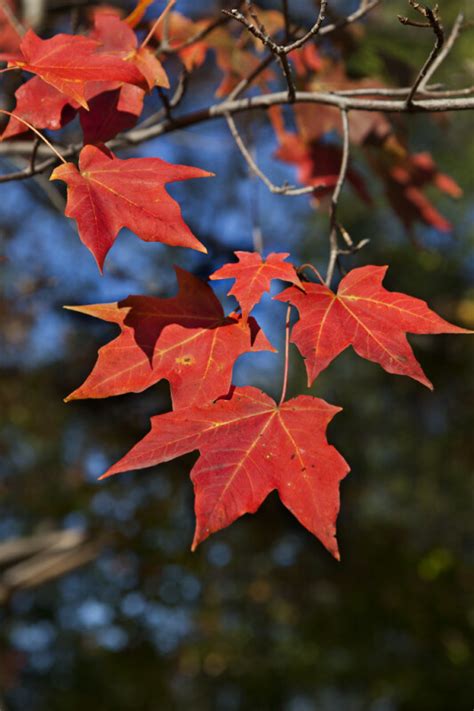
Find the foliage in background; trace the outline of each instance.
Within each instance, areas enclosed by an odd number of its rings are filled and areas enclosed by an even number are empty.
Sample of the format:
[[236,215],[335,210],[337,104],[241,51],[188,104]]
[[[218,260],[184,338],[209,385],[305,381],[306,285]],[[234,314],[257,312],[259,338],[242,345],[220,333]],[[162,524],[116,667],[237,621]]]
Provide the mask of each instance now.
[[[353,474],[343,486],[348,511],[342,515],[344,570],[322,559],[308,536],[295,528],[271,497],[258,518],[246,520],[190,559],[187,550],[191,525],[190,489],[184,474],[191,464],[164,467],[97,490],[92,484],[96,475],[140,436],[158,401],[167,409],[167,391],[160,386],[146,394],[108,402],[80,403],[70,415],[58,401],[86,375],[93,358],[90,327],[79,337],[70,318],[50,315],[47,307],[93,295],[96,301],[120,299],[129,291],[173,293],[166,266],[175,254],[136,249],[136,241],[121,238],[125,256],[116,258],[105,286],[97,286],[92,270],[67,276],[66,260],[79,260],[67,246],[31,262],[41,230],[37,217],[49,214],[36,192],[36,215],[7,246],[5,383],[1,400],[6,402],[4,536],[25,534],[43,527],[82,527],[105,547],[97,563],[55,584],[12,596],[2,626],[6,641],[2,674],[12,708],[79,708],[100,698],[101,708],[284,708],[444,708],[453,697],[469,704],[469,630],[473,620],[467,598],[469,568],[465,535],[469,528],[469,475],[472,464],[469,347],[443,339],[416,343],[427,371],[438,387],[434,397],[398,380],[393,385],[372,367],[345,355],[318,379],[317,395],[346,404],[338,430],[331,430],[332,440],[345,451],[351,441]],[[197,165],[225,176],[228,183],[216,197],[211,186],[183,191],[195,233],[209,246],[215,267],[229,260],[233,248],[250,248],[261,232],[265,247],[284,249],[293,230],[291,249],[301,263],[325,264],[327,226],[323,209],[312,215],[305,197],[295,198],[296,206],[277,207],[278,197],[259,192],[227,149],[227,166],[221,154],[226,134],[216,127],[195,133],[188,144],[158,142],[171,161]],[[387,287],[419,295],[450,318],[472,325],[470,203],[433,205],[443,219],[456,225],[458,238],[415,225],[421,213],[407,219],[420,245],[415,251],[385,208],[380,179],[386,167],[374,164],[372,175],[359,162],[357,168],[377,205],[369,211],[344,193],[338,217],[350,235],[373,240],[350,264],[390,262],[393,275]],[[472,152],[468,116],[456,115],[447,147],[444,122],[427,125],[425,116],[396,124],[406,146],[433,152],[436,162],[469,193],[468,151]],[[255,356],[256,370],[243,363],[237,373],[238,385],[247,380],[278,394],[278,356]],[[287,128],[280,125],[277,148],[266,126],[259,131],[258,153],[282,152]],[[45,219],[56,248],[65,239],[62,224],[53,215]],[[181,264],[206,277],[213,266],[183,254]],[[350,50],[352,76],[363,75],[364,39],[359,52]],[[207,62],[200,82],[204,90],[218,86],[213,68]],[[294,366],[289,385],[290,395],[304,390],[303,374]],[[398,57],[408,74],[411,57],[400,34]],[[270,335],[279,338],[265,318],[266,303],[256,314]],[[196,158],[205,144],[211,147],[207,163]],[[458,166],[454,142],[467,163]],[[10,191],[17,200],[31,199],[27,193]],[[52,350],[43,345],[45,327]],[[393,188],[399,197],[403,179]],[[310,153],[307,174],[313,179]],[[105,339],[99,326],[97,342]]]

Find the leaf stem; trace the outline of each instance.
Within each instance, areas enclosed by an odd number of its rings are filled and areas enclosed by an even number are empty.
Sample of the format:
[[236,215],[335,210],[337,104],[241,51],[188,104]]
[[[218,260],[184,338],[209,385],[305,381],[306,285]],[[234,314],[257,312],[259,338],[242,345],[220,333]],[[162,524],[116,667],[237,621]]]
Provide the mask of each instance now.
[[60,160],[64,164],[68,163],[64,158],[58,151],[42,133],[31,124],[29,122],[12,112],[10,112],[4,109],[0,109],[0,114],[7,115],[17,120],[26,126],[35,133],[37,137],[43,141],[50,149]]
[[169,1],[165,8],[161,14],[156,20],[152,26],[149,32],[141,44],[140,48],[146,47],[155,32],[161,24],[170,10],[172,9],[176,2],[176,0],[169,0]]
[[290,334],[290,326],[291,306],[289,304],[286,312],[285,327],[285,341],[284,364],[284,369],[282,389],[281,396],[279,403],[280,406],[285,400],[287,391],[289,368],[289,356]]
[[297,271],[301,272],[306,269],[308,269],[312,270],[323,286],[325,284],[324,280],[319,271],[315,266],[309,263],[305,263],[299,267]]

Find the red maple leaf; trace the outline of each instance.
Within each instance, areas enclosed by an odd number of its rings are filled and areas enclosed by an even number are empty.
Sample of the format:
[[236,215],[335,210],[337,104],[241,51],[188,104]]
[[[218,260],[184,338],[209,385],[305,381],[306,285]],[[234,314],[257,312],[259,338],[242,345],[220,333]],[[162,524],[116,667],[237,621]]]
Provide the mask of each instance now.
[[21,40],[21,26],[17,18],[17,14],[16,3],[12,0],[4,0],[0,5],[0,46],[4,52],[13,52],[17,51]]
[[139,47],[136,34],[127,23],[121,20],[115,13],[108,11],[95,12],[94,21],[94,28],[90,34],[91,38],[99,42],[104,50],[108,53],[114,55],[135,66],[145,78],[150,91],[155,86],[169,88],[169,81],[163,66],[150,49],[146,47]]
[[160,242],[174,246],[188,247],[206,253],[206,249],[195,237],[183,220],[179,206],[169,195],[164,186],[169,182],[186,180],[191,178],[206,177],[213,174],[198,168],[171,164],[157,158],[135,158],[122,160],[106,149],[87,144],[81,151],[79,159],[79,171],[73,163],[61,164],[51,175],[51,180],[61,179],[68,184],[68,196],[65,214],[77,221],[80,238],[93,254],[101,271],[106,256],[121,228],[128,227],[145,241]]
[[212,23],[212,20],[204,19],[195,22],[178,12],[170,12],[167,20],[167,24],[163,23],[158,26],[154,34],[155,38],[161,43],[164,38],[164,29],[166,26],[167,42],[171,50],[176,51],[187,71],[190,72],[199,67],[204,63],[209,46],[207,37],[203,40],[193,42],[193,38],[198,36],[206,27]]
[[438,189],[454,198],[459,198],[462,194],[462,190],[454,180],[445,174],[439,172],[437,167],[430,154],[426,152],[414,154],[407,154],[404,160],[399,161],[383,176],[385,179],[387,196],[393,208],[407,229],[416,221],[420,221],[441,231],[448,232],[452,230],[452,225],[434,206],[423,192],[423,188],[430,184],[434,184]]
[[359,356],[380,364],[387,372],[411,377],[432,389],[432,385],[423,372],[406,338],[406,333],[420,334],[465,333],[471,332],[449,323],[430,310],[425,301],[400,293],[387,291],[382,285],[387,267],[369,266],[354,269],[340,281],[337,295],[325,285],[309,283],[305,284],[305,292],[292,287],[273,298],[293,304],[300,312],[300,319],[293,328],[292,339],[305,359],[309,385],[341,352],[351,345]]
[[300,49],[294,50],[288,55],[294,66],[295,72],[298,77],[305,77],[310,72],[319,73],[324,68],[325,64],[324,60],[320,53],[314,44],[310,43],[304,45]]
[[195,406],[153,417],[151,431],[127,454],[102,476],[106,477],[120,472],[153,466],[198,449],[201,455],[191,473],[195,491],[196,530],[192,550],[209,535],[227,526],[245,513],[254,513],[272,490],[277,490],[283,504],[294,514],[298,521],[318,538],[333,556],[339,559],[335,524],[339,508],[339,483],[349,470],[347,463],[326,438],[326,426],[340,409],[316,398],[301,395],[278,406],[270,397],[254,387],[235,388],[230,398],[201,406]]
[[20,46],[20,56],[3,55],[3,59],[7,60],[10,67],[17,67],[37,75],[68,97],[87,109],[86,88],[88,83],[100,80],[105,82],[114,81],[135,84],[141,86],[144,82],[144,75],[133,63],[126,61],[120,56],[105,52],[100,43],[90,38],[65,34],[59,34],[47,40],[42,40],[30,29],[22,39]]
[[129,84],[124,84],[118,88],[98,94],[89,100],[89,112],[82,109],[78,112],[83,133],[84,144],[97,143],[104,143],[113,138],[119,133],[133,127],[143,111],[144,93],[140,88]]
[[270,291],[270,284],[273,279],[278,279],[289,282],[303,289],[302,284],[293,265],[284,261],[290,253],[271,253],[264,261],[259,253],[255,252],[235,251],[239,262],[226,264],[211,275],[210,280],[235,279],[235,284],[227,294],[235,296],[241,307],[242,315],[246,317],[261,298],[264,293]]
[[[37,128],[55,130],[61,128],[73,119],[78,109],[84,136],[84,143],[101,143],[111,139],[120,132],[133,127],[142,112],[145,93],[143,89],[136,85],[115,81],[96,80],[103,74],[98,72],[94,81],[88,81],[84,88],[84,96],[87,103],[87,110],[57,89],[44,81],[39,77],[35,77],[23,85],[15,92],[16,100],[15,115],[24,119]],[[97,41],[97,51],[134,65],[144,77],[149,89],[156,85],[168,87],[169,83],[164,68],[148,48],[137,48],[137,38],[132,29],[116,15],[111,12],[100,11],[94,14],[94,27],[90,35],[91,40]],[[25,124],[12,117],[2,137],[4,139],[29,131]]]
[[[36,128],[53,130],[57,130],[63,127],[74,118],[79,105],[54,87],[44,81],[39,77],[34,77],[17,88],[15,94],[16,100],[15,115],[25,120]],[[3,140],[28,131],[28,127],[12,115],[2,135]]]
[[[34,77],[18,88],[15,94],[16,100],[15,115],[11,117],[7,126],[1,137],[4,140],[28,131],[28,127],[15,117],[22,118],[38,129],[58,130],[71,121],[78,110],[84,137],[84,143],[100,143],[108,141],[118,133],[134,126],[142,112],[145,93],[141,88],[130,84],[121,84],[117,82],[91,82],[86,88],[86,94],[89,110],[86,110],[52,86],[43,81],[40,77]],[[103,87],[109,87],[106,92]]]
[[140,392],[164,378],[170,382],[174,408],[213,400],[229,392],[234,362],[242,354],[250,351],[273,350],[254,320],[246,321],[233,314],[225,317],[220,303],[210,287],[192,274],[176,267],[179,291],[177,296],[169,298],[132,296],[119,303],[73,307],[74,310],[120,325],[121,335],[101,349],[93,370],[81,387],[72,393],[67,399],[98,398],[133,392]]

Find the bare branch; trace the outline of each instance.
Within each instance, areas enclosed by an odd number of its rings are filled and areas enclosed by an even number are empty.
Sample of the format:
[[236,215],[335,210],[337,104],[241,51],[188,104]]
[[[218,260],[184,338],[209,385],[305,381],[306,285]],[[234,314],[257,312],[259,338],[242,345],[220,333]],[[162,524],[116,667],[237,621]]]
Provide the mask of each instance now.
[[410,5],[421,15],[427,19],[426,23],[415,22],[405,17],[397,17],[402,24],[432,29],[435,35],[435,43],[428,57],[420,70],[416,79],[406,100],[407,107],[410,107],[413,99],[419,87],[425,79],[427,75],[430,76],[431,67],[440,53],[444,43],[444,30],[439,17],[437,5],[433,10],[427,6],[423,5],[415,0],[409,0]]
[[350,146],[350,133],[348,113],[347,109],[341,109],[341,117],[343,133],[343,147],[341,163],[337,182],[331,200],[330,225],[330,234],[329,238],[330,244],[330,253],[325,284],[330,287],[337,258],[339,253],[337,235],[337,212],[339,199],[347,174],[349,160]]
[[370,2],[362,1],[358,9],[346,17],[332,24],[321,27],[318,33],[319,36],[327,35],[345,27],[346,26],[354,23],[365,16],[380,4],[381,0],[371,0]]
[[289,103],[293,103],[295,101],[296,91],[296,87],[292,75],[291,68],[289,64],[288,59],[286,53],[278,56],[279,61],[281,65],[284,76],[287,83],[288,89],[288,97]]
[[[294,101],[296,90],[289,63],[283,46],[276,43],[270,36],[256,14],[252,9],[252,6],[249,2],[249,14],[252,20],[248,20],[239,10],[235,9],[228,11],[223,9],[223,13],[243,24],[250,33],[262,42],[262,44],[270,49],[270,51],[279,62],[288,87],[288,95],[290,103]],[[259,67],[258,74],[262,71]]]
[[[355,22],[365,16],[379,4],[381,0],[372,0],[368,2],[362,0],[360,7],[355,12],[343,19],[335,23],[320,28],[318,35],[327,35],[345,27],[346,26]],[[234,99],[241,95],[253,82],[276,58],[275,53],[270,53],[254,70],[248,77],[243,79],[235,88],[227,98]]]
[[231,133],[237,146],[248,165],[252,173],[262,180],[262,181],[272,193],[290,196],[297,196],[315,192],[316,189],[312,186],[308,186],[301,188],[294,188],[288,185],[278,186],[274,185],[270,179],[263,173],[257,165],[251,153],[247,147],[238,130],[235,122],[230,114],[226,114],[225,117]]
[[454,23],[449,36],[441,50],[431,63],[418,87],[419,91],[424,89],[430,79],[449,54],[461,32],[464,20],[464,16],[463,13],[459,13]]
[[309,31],[302,37],[290,44],[286,44],[284,48],[285,55],[295,50],[300,48],[319,33],[322,24],[325,18],[325,14],[327,6],[327,0],[321,0],[320,6],[320,10],[316,21]]
[[311,39],[319,33],[322,23],[325,18],[325,13],[327,5],[327,0],[321,0],[320,10],[316,21],[309,31],[293,42],[289,44],[279,44],[274,41],[266,31],[255,13],[251,13],[251,21],[248,20],[243,13],[236,9],[228,10],[222,10],[225,15],[234,19],[246,27],[249,32],[258,39],[276,55],[280,57],[286,55],[295,50],[300,48]]
[[[228,114],[234,115],[242,112],[264,110],[276,105],[285,105],[290,103],[287,91],[246,98],[228,100],[176,117],[171,121],[165,118],[152,126],[137,127],[123,134],[107,144],[112,151],[129,146],[136,146],[157,137],[189,126],[224,117]],[[387,99],[370,99],[345,96],[335,92],[296,92],[295,102],[333,106],[341,110],[392,113],[420,112],[425,113],[474,110],[474,97],[468,96],[460,98],[429,98],[415,99],[408,109],[405,100]],[[54,156],[37,163],[33,171],[29,167],[0,177],[0,183],[28,178],[57,164],[57,160]],[[27,157],[31,155],[32,145],[31,141],[0,142],[0,156]],[[64,159],[74,158],[82,148],[82,144],[75,144],[62,151]],[[38,157],[48,156],[48,152],[41,145],[38,150]]]
[[265,31],[263,27],[259,22],[254,20],[252,21],[248,20],[242,12],[234,8],[231,10],[222,10],[223,14],[230,18],[235,20],[244,26],[248,32],[261,41],[264,46],[268,47],[271,51],[277,55],[279,46]]

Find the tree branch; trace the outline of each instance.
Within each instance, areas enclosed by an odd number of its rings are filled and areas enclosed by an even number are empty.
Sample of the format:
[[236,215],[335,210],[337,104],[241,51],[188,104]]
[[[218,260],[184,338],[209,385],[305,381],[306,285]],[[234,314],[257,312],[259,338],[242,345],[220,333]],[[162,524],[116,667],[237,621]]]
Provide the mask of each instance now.
[[464,13],[459,13],[454,23],[448,39],[445,41],[444,45],[425,72],[425,76],[420,83],[418,89],[420,90],[424,90],[428,82],[439,67],[444,61],[453,47],[462,29],[464,18]]
[[[226,114],[234,115],[242,112],[264,110],[276,105],[286,105],[290,103],[287,90],[264,95],[225,101],[176,117],[171,121],[165,118],[159,123],[152,126],[135,128],[123,134],[107,144],[111,151],[131,146],[137,146],[147,141],[177,130],[219,118],[225,118]],[[370,99],[345,96],[336,92],[296,92],[295,102],[331,106],[348,111],[363,111],[389,113],[424,113],[474,110],[474,97],[415,99],[408,109],[405,100]],[[49,157],[35,165],[34,170],[29,167],[0,177],[0,183],[28,178],[55,165],[58,160],[54,157]],[[31,141],[0,142],[0,156],[27,157],[31,155],[32,145]],[[66,160],[75,157],[82,148],[82,144],[76,144],[61,152]],[[41,145],[38,150],[38,157],[49,155]]]
[[322,24],[325,18],[325,13],[327,6],[327,0],[321,0],[319,13],[316,21],[309,31],[304,35],[300,38],[296,40],[292,43],[284,45],[284,53],[287,54],[291,52],[300,48],[319,33]]
[[262,181],[272,193],[290,196],[297,196],[315,192],[317,189],[312,186],[308,186],[300,188],[295,188],[289,185],[276,186],[260,169],[257,165],[251,153],[246,146],[238,130],[235,122],[230,114],[226,114],[225,117],[231,133],[237,146],[248,165],[252,173],[262,180]]
[[431,28],[435,35],[435,43],[428,57],[420,70],[416,79],[406,100],[407,107],[410,107],[418,88],[429,74],[434,63],[442,49],[444,42],[444,30],[439,17],[437,6],[433,10],[427,6],[425,6],[415,0],[409,0],[410,5],[420,14],[427,19],[427,23],[421,23],[415,22],[406,17],[398,17],[399,21],[405,25]]

